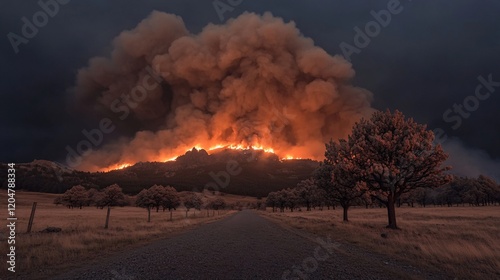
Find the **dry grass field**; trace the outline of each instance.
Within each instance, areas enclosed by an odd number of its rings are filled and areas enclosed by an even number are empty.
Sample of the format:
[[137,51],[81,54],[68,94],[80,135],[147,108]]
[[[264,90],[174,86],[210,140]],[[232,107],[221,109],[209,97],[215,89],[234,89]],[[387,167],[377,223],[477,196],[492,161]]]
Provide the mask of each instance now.
[[[58,195],[26,192],[16,192],[16,215],[18,219],[16,226],[16,271],[29,275],[36,274],[39,278],[74,266],[83,261],[95,260],[124,249],[143,245],[153,240],[179,233],[205,223],[217,220],[235,212],[227,210],[213,213],[211,210],[208,218],[205,210],[194,212],[192,208],[189,212],[189,218],[185,219],[185,209],[179,209],[173,212],[173,221],[169,221],[169,211],[161,212],[151,211],[151,222],[147,223],[147,211],[141,208],[133,207],[114,207],[111,211],[109,229],[103,229],[107,210],[93,207],[86,207],[82,209],[69,209],[61,205],[57,206],[53,204],[53,200]],[[0,218],[6,224],[7,212],[6,206],[7,198],[6,191],[2,190],[0,194],[1,207]],[[31,208],[34,201],[38,204],[31,234],[26,233]],[[2,226],[0,233],[0,250],[3,256],[7,252],[6,227]],[[62,228],[62,232],[56,233],[39,233],[48,226]],[[223,197],[229,202],[239,201],[237,196],[227,195]],[[3,262],[0,274],[0,280],[7,269],[7,265]],[[251,200],[242,196],[242,201]]]
[[[296,211],[292,213],[288,211],[284,213],[271,213],[271,209],[267,208],[267,216],[285,223],[294,227],[325,236],[329,235],[337,240],[352,243],[389,256],[402,259],[424,268],[429,266],[445,271],[459,279],[500,279],[500,207],[496,206],[489,207],[449,207],[411,208],[397,208],[398,225],[402,230],[390,230],[385,228],[387,221],[386,209],[370,209],[354,208],[349,211],[349,223],[342,223],[342,209],[330,210]],[[387,238],[380,237],[382,233],[387,233]]]
[[[334,238],[339,241],[348,242],[370,250],[405,260],[421,267],[428,266],[444,270],[460,279],[475,278],[500,278],[500,207],[453,207],[397,208],[398,223],[401,230],[386,230],[386,210],[354,208],[349,211],[350,222],[342,223],[342,209],[286,212],[273,214],[269,208],[265,215],[273,219],[299,229]],[[109,229],[103,229],[107,210],[88,207],[81,209],[70,209],[52,204],[56,195],[24,192],[16,192],[17,235],[16,240],[17,270],[23,275],[36,275],[41,278],[75,266],[84,261],[96,261],[121,250],[143,245],[151,241],[177,234],[195,227],[230,215],[234,211],[224,211],[214,216],[212,210],[208,218],[205,210],[197,211],[194,218],[192,209],[187,220],[184,209],[179,209],[173,213],[173,221],[169,221],[169,212],[151,212],[151,222],[147,223],[147,210],[135,207],[112,208]],[[229,204],[239,202],[243,205],[255,202],[255,198],[230,195],[221,197]],[[26,233],[28,219],[33,201],[38,202],[32,233]],[[7,252],[6,227],[0,229],[0,252]],[[6,191],[1,191],[0,196],[3,205],[0,217],[6,224],[7,211],[5,205],[7,200]],[[39,233],[48,226],[63,228],[61,233]],[[5,262],[0,273],[0,279],[6,271]],[[382,238],[381,233],[386,233],[388,238]]]

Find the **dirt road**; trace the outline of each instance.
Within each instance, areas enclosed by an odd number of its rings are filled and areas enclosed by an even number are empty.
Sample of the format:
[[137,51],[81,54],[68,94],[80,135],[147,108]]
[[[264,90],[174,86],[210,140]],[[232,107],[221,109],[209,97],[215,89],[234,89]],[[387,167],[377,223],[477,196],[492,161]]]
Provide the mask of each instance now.
[[242,211],[220,221],[205,225],[183,234],[156,242],[112,257],[96,265],[88,266],[60,275],[54,279],[229,279],[392,279],[429,277],[429,275],[410,275],[400,268],[394,268],[381,261],[369,260],[360,255],[347,253],[343,250],[343,245],[324,237],[311,238],[298,235],[260,216],[252,211]]

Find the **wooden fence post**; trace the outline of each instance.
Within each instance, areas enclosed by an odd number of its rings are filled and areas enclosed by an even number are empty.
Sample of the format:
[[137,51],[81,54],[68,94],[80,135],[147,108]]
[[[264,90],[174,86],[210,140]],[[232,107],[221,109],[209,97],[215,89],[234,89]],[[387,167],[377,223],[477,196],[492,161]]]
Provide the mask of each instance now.
[[105,226],[105,227],[103,228],[108,229],[109,222],[110,212],[110,208],[111,210],[110,206],[108,206],[106,219]]
[[32,210],[30,215],[27,231],[27,233],[30,233],[32,228],[32,226],[34,219],[35,212],[36,210],[37,202],[33,202]]

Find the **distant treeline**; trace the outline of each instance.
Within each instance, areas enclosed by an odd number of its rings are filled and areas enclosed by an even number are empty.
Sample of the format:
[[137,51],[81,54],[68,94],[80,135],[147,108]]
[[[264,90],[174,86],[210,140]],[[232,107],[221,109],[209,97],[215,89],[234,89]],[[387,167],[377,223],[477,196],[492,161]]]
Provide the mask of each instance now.
[[[88,189],[93,188],[101,190],[110,185],[117,184],[122,188],[124,193],[132,195],[138,194],[141,190],[156,184],[173,186],[179,191],[191,191],[195,189],[202,190],[207,183],[218,182],[209,174],[217,174],[226,169],[226,162],[217,162],[202,166],[173,167],[167,163],[141,163],[127,169],[108,172],[98,172],[66,171],[48,166],[30,164],[16,165],[16,189],[22,189],[30,191],[52,193],[62,193],[74,186],[81,185]],[[247,162],[239,161],[242,171],[238,176],[232,176],[226,186],[220,187],[223,192],[232,194],[259,197],[265,197],[269,192],[289,186],[293,186],[312,175],[319,163],[309,160],[285,161],[284,162],[266,161]],[[6,175],[0,181],[0,186],[5,189],[7,185]],[[7,175],[7,165],[0,163],[0,171]],[[225,183],[225,178],[217,178]]]
[[[161,209],[170,211],[175,210],[182,205],[187,212],[191,209],[202,211],[202,209],[211,210],[233,209],[240,210],[244,205],[240,203],[227,204],[225,200],[220,196],[214,196],[208,197],[200,193],[185,193],[182,195],[174,188],[170,186],[154,185],[149,188],[141,190],[135,197],[124,194],[122,189],[118,184],[113,184],[99,191],[93,188],[87,189],[80,185],[74,186],[53,200],[55,205],[63,205],[70,209],[87,207],[92,206],[102,209],[106,207],[111,207],[116,206],[120,207],[129,206],[135,206],[145,208],[149,211],[153,209],[157,212]],[[253,205],[246,205],[254,208],[258,207]]]
[[[424,207],[429,205],[438,206],[477,206],[500,205],[500,184],[498,184],[492,179],[483,175],[481,175],[476,178],[460,177],[454,176],[451,182],[445,185],[435,188],[417,188],[403,194],[397,201],[397,206],[405,205],[413,207],[417,206]],[[285,211],[285,209],[292,211],[303,208],[306,210],[329,208],[334,208],[340,204],[339,200],[343,199],[332,195],[327,195],[324,189],[318,187],[313,179],[309,179],[301,182],[296,187],[283,189],[269,194],[266,201],[267,206],[271,207],[275,210]],[[369,192],[353,200],[352,206],[375,207],[386,207],[373,197]]]

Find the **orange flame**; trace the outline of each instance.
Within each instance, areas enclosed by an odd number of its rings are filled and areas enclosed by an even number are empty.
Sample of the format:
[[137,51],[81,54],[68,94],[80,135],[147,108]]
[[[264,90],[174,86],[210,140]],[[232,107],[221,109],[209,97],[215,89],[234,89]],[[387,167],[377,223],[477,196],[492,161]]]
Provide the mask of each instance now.
[[104,170],[101,171],[105,171],[118,170],[123,169],[132,165],[133,164],[127,163],[119,163],[121,164],[116,164],[109,167]]
[[[166,155],[165,154],[159,155],[157,159],[152,161],[164,162],[175,161],[177,157],[193,149],[200,150],[205,149],[208,152],[217,150],[221,149],[244,150],[256,150],[263,151],[266,153],[276,153],[276,150],[272,148],[259,145],[228,144],[218,144],[204,148],[203,145],[197,144],[190,148],[186,149],[178,149],[170,154]],[[114,170],[120,170],[133,165],[134,163],[125,162],[121,162],[107,167],[100,170],[106,172]],[[288,154],[280,156],[281,160],[286,160],[303,159],[300,157],[298,157]]]

